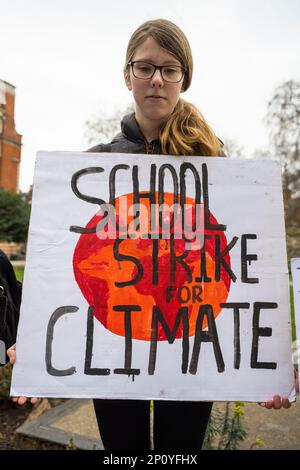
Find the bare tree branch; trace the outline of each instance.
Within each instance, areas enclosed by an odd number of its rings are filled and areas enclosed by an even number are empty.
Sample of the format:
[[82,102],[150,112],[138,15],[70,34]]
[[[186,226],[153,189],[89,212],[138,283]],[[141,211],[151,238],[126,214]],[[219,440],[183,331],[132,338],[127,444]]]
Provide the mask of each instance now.
[[300,82],[290,80],[277,87],[271,100],[268,104],[267,114],[265,119],[270,131],[270,142],[273,155],[279,158],[283,167],[283,183],[284,189],[289,189],[294,194],[300,191]]
[[101,116],[93,116],[90,120],[86,121],[84,126],[85,128],[84,135],[89,145],[97,144],[102,143],[109,143],[112,139],[120,130],[120,122],[123,116],[127,114],[132,113],[134,109],[133,105],[129,105],[123,110],[119,109],[109,116],[104,113],[101,114]]

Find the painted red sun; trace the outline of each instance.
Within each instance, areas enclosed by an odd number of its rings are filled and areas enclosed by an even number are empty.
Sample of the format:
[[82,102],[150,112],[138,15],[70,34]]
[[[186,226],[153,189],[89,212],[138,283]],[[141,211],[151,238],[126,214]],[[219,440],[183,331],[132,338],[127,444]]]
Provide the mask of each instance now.
[[[107,329],[115,334],[124,336],[124,312],[113,311],[113,307],[117,305],[137,305],[141,306],[141,311],[131,312],[132,332],[132,339],[151,341],[151,331],[152,309],[155,305],[159,307],[170,329],[172,329],[180,306],[188,306],[189,324],[189,336],[194,335],[199,308],[199,302],[190,300],[184,304],[177,294],[179,289],[186,294],[192,291],[194,285],[196,290],[201,286],[202,291],[200,295],[201,303],[211,305],[216,318],[221,310],[220,304],[226,302],[230,288],[230,277],[225,270],[222,270],[221,278],[218,282],[214,280],[215,274],[214,238],[217,233],[220,238],[221,250],[225,249],[227,241],[223,231],[213,232],[205,229],[204,233],[211,236],[205,243],[206,274],[212,281],[204,283],[200,283],[196,280],[200,275],[201,248],[195,248],[189,250],[184,260],[188,265],[192,273],[192,279],[190,283],[186,271],[180,263],[176,263],[176,273],[175,282],[171,283],[170,274],[170,267],[171,257],[169,240],[158,239],[158,275],[158,283],[153,285],[153,264],[152,260],[153,250],[153,239],[128,238],[121,241],[119,249],[121,253],[138,259],[143,269],[143,274],[136,284],[118,288],[114,283],[129,281],[137,276],[137,266],[130,260],[117,261],[113,250],[115,239],[100,240],[96,233],[81,235],[74,251],[73,264],[75,278],[88,304],[94,308],[94,317]],[[175,252],[178,257],[187,249],[184,239],[174,239]],[[115,206],[117,222],[121,225],[123,217],[120,208],[120,198],[116,198]],[[102,220],[103,213],[94,216],[87,224],[86,228],[94,227]],[[167,340],[166,335],[160,323],[158,329],[158,340]],[[173,205],[173,194],[165,192],[165,204]],[[127,199],[128,207],[133,204],[133,197],[131,193],[121,197]],[[171,284],[174,288],[172,298],[168,299],[166,293]],[[228,252],[223,258],[230,267],[230,257]],[[176,338],[182,337],[182,324],[177,331]],[[196,203],[192,198],[186,198],[186,203],[192,205]],[[210,213],[210,223],[215,224],[219,223]],[[145,198],[143,203],[149,210],[149,200]],[[132,222],[133,216],[128,216],[128,222]],[[204,322],[203,329],[207,326]]]

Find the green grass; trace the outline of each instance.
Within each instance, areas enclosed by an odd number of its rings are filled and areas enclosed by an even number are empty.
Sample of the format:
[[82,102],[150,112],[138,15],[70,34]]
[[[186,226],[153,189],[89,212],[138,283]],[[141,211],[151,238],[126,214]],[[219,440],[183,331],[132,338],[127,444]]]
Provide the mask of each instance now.
[[291,283],[290,286],[290,298],[291,312],[292,330],[292,337],[293,341],[296,340],[296,328],[295,321],[294,304],[293,291],[293,287]]
[[16,276],[18,280],[18,281],[22,282],[23,280],[24,271],[24,267],[14,267],[14,269]]

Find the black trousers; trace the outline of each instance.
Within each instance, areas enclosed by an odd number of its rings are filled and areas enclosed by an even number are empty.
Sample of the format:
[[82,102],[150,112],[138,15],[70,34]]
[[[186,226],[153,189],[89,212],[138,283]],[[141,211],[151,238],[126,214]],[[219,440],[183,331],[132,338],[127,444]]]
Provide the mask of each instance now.
[[[139,450],[146,451],[150,449],[150,401],[144,400],[126,400],[94,399],[94,406],[99,429],[105,450]],[[160,401],[159,401],[154,401],[154,450],[164,451],[169,450],[185,451],[190,450],[200,450],[202,445],[212,406],[211,402]]]

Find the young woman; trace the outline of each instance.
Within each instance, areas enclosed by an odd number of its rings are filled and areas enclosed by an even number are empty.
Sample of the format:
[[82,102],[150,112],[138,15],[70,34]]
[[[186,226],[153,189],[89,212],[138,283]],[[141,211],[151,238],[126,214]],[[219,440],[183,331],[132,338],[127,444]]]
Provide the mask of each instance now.
[[[192,79],[193,67],[192,53],[186,35],[171,21],[159,19],[145,22],[133,34],[129,41],[124,68],[124,77],[127,88],[132,92],[135,103],[135,112],[123,118],[121,125],[121,132],[107,145],[100,144],[90,149],[91,152],[105,152],[180,155],[224,156],[221,143],[195,106],[183,100],[180,95],[189,88]],[[154,401],[154,450],[178,449],[185,450],[201,448],[211,410],[212,402]],[[133,449],[148,450],[150,442],[150,402],[145,400],[104,400],[96,399],[94,403],[95,411],[105,449]],[[278,396],[268,403],[266,407],[289,407],[290,403],[285,397],[282,401]]]
[[222,144],[200,114],[196,107],[180,98],[180,94],[188,89],[191,83],[193,71],[193,62],[190,46],[183,32],[174,24],[166,20],[155,20],[144,23],[133,34],[128,45],[124,69],[124,77],[127,88],[132,92],[135,103],[135,111],[132,115],[126,116],[121,123],[122,132],[115,137],[110,145],[98,145],[89,150],[95,152],[111,150],[112,152],[155,153],[174,155],[196,155],[215,156],[224,155],[221,149]]
[[[200,113],[193,105],[183,100],[180,95],[189,88],[192,79],[193,65],[191,50],[187,39],[181,30],[174,24],[166,20],[159,19],[152,21],[147,21],[136,30],[129,41],[124,68],[124,76],[126,85],[133,95],[135,103],[135,112],[123,118],[121,125],[122,132],[115,137],[110,144],[101,144],[91,148],[89,152],[104,152],[181,155],[224,156],[221,141],[217,138]],[[105,450],[150,450],[150,402],[146,400],[129,400],[95,399],[94,406],[99,427]],[[162,451],[170,449],[183,451],[200,449],[202,444],[212,405],[208,402],[154,401],[154,448]],[[264,405],[268,408],[290,407],[290,403],[287,398],[275,397]],[[15,347],[8,351],[12,363],[15,362]],[[26,396],[13,399],[20,404],[26,402]],[[37,399],[31,398],[32,403]]]

